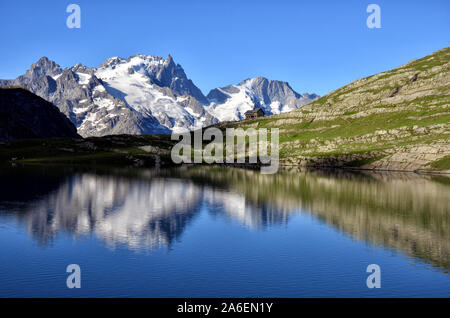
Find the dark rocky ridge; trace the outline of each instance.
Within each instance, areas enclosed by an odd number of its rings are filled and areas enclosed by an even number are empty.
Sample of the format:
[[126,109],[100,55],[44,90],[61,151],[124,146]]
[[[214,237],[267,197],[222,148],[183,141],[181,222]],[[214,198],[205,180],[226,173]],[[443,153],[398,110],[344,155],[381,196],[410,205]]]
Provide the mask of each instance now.
[[7,141],[19,139],[40,138],[55,138],[60,137],[77,138],[81,138],[77,133],[76,127],[72,123],[57,107],[40,97],[35,95],[29,91],[21,88],[0,88],[0,141]]

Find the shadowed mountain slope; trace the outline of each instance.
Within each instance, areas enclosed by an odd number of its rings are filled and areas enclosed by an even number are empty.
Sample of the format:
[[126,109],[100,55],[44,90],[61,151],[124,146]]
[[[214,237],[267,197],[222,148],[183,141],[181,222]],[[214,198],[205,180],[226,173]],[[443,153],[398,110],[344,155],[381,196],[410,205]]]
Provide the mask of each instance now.
[[69,119],[52,104],[24,89],[18,88],[9,88],[5,89],[0,89],[0,141],[6,141],[19,139],[40,138],[53,138],[57,137],[80,138],[76,131],[76,127],[71,123]]

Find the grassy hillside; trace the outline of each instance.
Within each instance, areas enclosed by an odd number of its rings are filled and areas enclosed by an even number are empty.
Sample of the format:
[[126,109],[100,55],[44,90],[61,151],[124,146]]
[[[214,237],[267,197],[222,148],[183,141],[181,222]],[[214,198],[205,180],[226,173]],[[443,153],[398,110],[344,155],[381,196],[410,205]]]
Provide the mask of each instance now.
[[401,170],[450,170],[450,76],[450,46],[418,60],[414,60],[398,68],[355,81],[293,112],[234,123],[223,123],[219,127],[266,128],[280,128],[280,154],[281,162],[286,165],[345,166],[380,169]]

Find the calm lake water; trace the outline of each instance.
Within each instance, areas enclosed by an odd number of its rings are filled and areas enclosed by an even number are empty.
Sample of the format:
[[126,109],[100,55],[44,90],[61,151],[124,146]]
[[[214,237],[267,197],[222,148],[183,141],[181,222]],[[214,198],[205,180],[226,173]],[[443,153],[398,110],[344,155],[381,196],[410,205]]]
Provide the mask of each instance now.
[[[1,167],[0,172],[0,297],[290,297],[450,297],[450,178],[439,176],[420,176],[415,174],[309,171],[286,171],[273,175],[263,175],[251,170],[197,167],[158,171],[144,170],[85,169],[70,167],[38,167]],[[81,289],[66,288],[66,267],[69,263],[81,266]],[[378,264],[381,269],[381,289],[369,289],[366,285],[368,264]]]

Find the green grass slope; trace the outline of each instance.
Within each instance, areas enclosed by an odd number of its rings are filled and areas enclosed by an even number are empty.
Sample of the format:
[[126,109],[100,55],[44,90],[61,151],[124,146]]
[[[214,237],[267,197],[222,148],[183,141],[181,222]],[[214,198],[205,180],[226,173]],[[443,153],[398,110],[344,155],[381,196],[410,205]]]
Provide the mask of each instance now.
[[416,171],[425,170],[450,171],[450,145],[449,141],[450,125],[450,46],[428,56],[411,62],[398,68],[355,81],[293,112],[261,118],[232,123],[223,123],[218,127],[267,128],[280,128],[280,154],[281,162],[286,165],[341,166],[375,169]]

